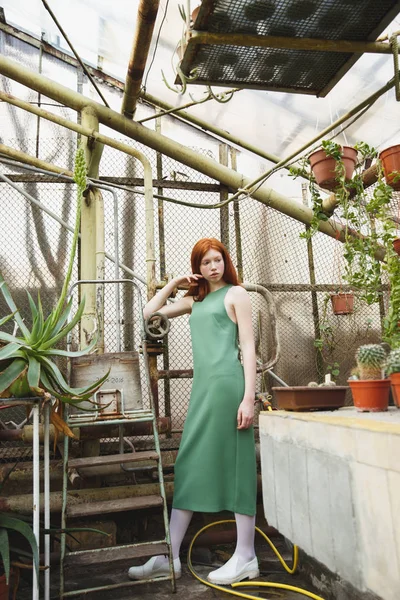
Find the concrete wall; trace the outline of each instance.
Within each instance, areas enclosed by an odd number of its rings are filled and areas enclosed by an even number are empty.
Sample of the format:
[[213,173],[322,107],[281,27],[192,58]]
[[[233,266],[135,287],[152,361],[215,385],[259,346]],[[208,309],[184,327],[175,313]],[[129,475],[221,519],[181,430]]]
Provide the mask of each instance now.
[[267,521],[300,548],[361,591],[370,591],[385,600],[399,600],[400,593],[400,411],[394,408],[387,413],[357,413],[354,408],[345,408],[335,412],[307,413],[292,413],[281,411],[260,413],[260,438],[264,510]]

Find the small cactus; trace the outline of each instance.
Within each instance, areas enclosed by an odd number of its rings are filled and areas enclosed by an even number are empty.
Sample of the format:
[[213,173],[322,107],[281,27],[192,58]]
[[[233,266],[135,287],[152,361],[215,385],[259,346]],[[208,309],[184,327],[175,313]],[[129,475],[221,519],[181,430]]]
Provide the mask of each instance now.
[[386,353],[382,346],[378,344],[367,344],[359,347],[356,354],[356,358],[359,375],[361,380],[367,380],[382,379],[382,372],[386,358]]
[[390,375],[394,373],[400,373],[400,349],[395,349],[390,352],[387,358],[385,366],[387,374],[388,375]]

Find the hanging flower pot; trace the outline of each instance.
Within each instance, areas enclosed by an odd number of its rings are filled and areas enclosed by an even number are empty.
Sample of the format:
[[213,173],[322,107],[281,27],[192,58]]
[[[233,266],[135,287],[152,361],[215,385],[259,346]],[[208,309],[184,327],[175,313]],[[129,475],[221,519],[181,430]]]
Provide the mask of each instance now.
[[379,156],[380,161],[381,160],[387,184],[391,186],[394,190],[400,190],[400,145],[396,145],[382,151]]
[[[336,171],[335,172],[336,162],[335,158],[328,156],[324,149],[320,149],[310,155],[309,160],[314,176],[318,185],[333,192],[338,185]],[[355,168],[357,157],[357,152],[354,148],[347,146],[342,146],[342,159],[345,169],[345,177],[347,181],[351,180]]]
[[390,379],[373,380],[347,380],[352,392],[354,406],[361,412],[379,412],[388,410],[390,383]]
[[393,246],[395,251],[399,256],[400,254],[400,238],[396,238],[393,242]]
[[332,308],[335,315],[343,315],[352,314],[354,310],[354,293],[339,293],[331,295]]
[[391,388],[394,402],[398,409],[399,407],[400,409],[400,372],[395,372],[397,373],[392,373],[390,376]]

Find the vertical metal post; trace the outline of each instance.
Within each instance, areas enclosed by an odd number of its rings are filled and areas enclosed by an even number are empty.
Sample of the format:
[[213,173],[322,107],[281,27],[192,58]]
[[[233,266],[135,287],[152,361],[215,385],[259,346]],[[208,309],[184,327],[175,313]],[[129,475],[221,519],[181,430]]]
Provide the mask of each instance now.
[[[37,118],[36,131],[36,157],[39,157],[39,146],[40,124],[40,117],[38,114]],[[43,50],[43,43],[42,45],[43,40],[44,32],[42,32],[39,51],[39,58],[38,73],[42,73]],[[38,108],[42,107],[41,106],[41,94],[39,91],[38,96]]]
[[[44,406],[44,525],[46,530],[50,530],[50,434],[50,411],[51,409],[50,402],[46,402]],[[44,537],[44,560],[46,569],[44,575],[44,600],[50,600],[50,535],[48,532]]]
[[[68,487],[68,462],[69,440],[68,436],[64,434],[63,447],[63,473],[62,496],[61,525],[62,530],[66,530],[66,528],[67,493]],[[60,599],[62,598],[65,590],[64,564],[64,560],[66,552],[66,534],[61,532],[60,553]],[[67,404],[63,406],[63,418],[66,422],[68,411]]]
[[[82,203],[81,229],[80,279],[88,279],[92,280],[98,278],[98,273],[104,273],[104,212],[103,202],[99,190],[90,188]],[[105,330],[102,322],[104,317],[103,299],[104,289],[100,290],[98,297],[96,299],[96,285],[85,288],[85,307],[81,321],[80,338],[81,348],[87,347],[91,340],[97,318],[100,322],[97,347],[100,353],[104,352],[104,339],[101,334]],[[89,177],[98,178],[99,168],[103,146],[91,138],[83,137],[82,144],[84,148],[87,167]],[[97,115],[92,107],[85,107],[81,112],[82,124],[94,131],[98,131],[99,125]]]
[[[33,421],[33,531],[39,551],[40,546],[40,522],[39,518],[40,514],[40,477],[39,464],[40,458],[39,435],[39,402],[37,399],[34,403],[32,411]],[[39,583],[35,568],[33,568],[32,600],[39,600]]]
[[[243,270],[242,247],[241,236],[240,213],[239,203],[238,199],[233,201],[234,207],[234,219],[235,231],[236,251],[237,265],[236,265],[240,281],[243,281]],[[237,172],[237,153],[236,149],[231,147],[230,149],[231,165],[233,170]]]
[[[147,158],[141,153],[138,157],[142,164],[144,169],[145,203],[146,227],[146,262],[147,268],[146,272],[147,290],[147,297],[149,301],[156,293],[155,260],[155,245],[154,222],[153,186],[151,166]],[[159,416],[158,378],[157,357],[152,355],[149,358],[149,365],[150,385],[152,392],[154,404],[155,417]]]
[[[160,266],[160,280],[164,279],[166,275],[165,235],[164,224],[164,201],[160,198],[158,201],[158,219]],[[164,415],[167,417],[171,417],[171,390],[170,381],[168,378],[163,381],[164,387]],[[169,357],[168,336],[165,336],[164,340],[163,363],[163,370],[169,370]],[[162,182],[163,174],[163,167],[162,154],[157,151],[157,180]],[[157,116],[156,123],[156,132],[161,134],[161,119]],[[158,194],[163,197],[163,187],[158,187]]]
[[[312,310],[315,339],[321,339],[321,334],[318,305],[317,292],[313,288],[311,292]],[[310,285],[315,286],[316,282],[312,240],[307,238],[307,252],[309,272]],[[317,375],[318,381],[322,381],[324,374],[324,361],[320,349],[315,346],[316,357]],[[302,194],[303,204],[308,205],[307,191],[308,187],[308,183],[302,183]],[[306,225],[306,231],[310,228]]]
[[[229,251],[229,204],[220,208],[220,237],[222,242]],[[220,164],[227,167],[228,165],[228,146],[225,144],[219,144],[219,160]],[[222,202],[228,199],[228,189],[226,185],[221,185],[220,192],[220,201]]]
[[[116,192],[113,188],[109,188],[105,191],[109,191],[113,196],[114,218],[114,253],[115,257],[114,268],[114,277],[117,281],[120,275],[119,272],[119,216],[118,197]],[[120,295],[120,288],[118,283],[115,286],[116,317],[116,342],[117,352],[121,352],[121,332],[120,334],[121,320]],[[104,186],[100,189],[106,189]],[[102,278],[104,280],[104,272]]]

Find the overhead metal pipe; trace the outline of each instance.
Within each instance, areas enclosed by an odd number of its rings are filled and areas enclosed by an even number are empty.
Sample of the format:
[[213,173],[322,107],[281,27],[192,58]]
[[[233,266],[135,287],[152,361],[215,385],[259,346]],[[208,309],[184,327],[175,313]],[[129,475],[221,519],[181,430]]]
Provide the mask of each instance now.
[[392,49],[390,44],[386,42],[372,41],[361,41],[333,40],[297,37],[262,36],[253,34],[210,32],[192,30],[189,35],[189,45],[223,45],[249,47],[261,47],[282,49],[305,50],[309,51],[362,54],[363,53],[392,54]]
[[[80,94],[26,68],[3,56],[0,56],[0,73],[78,111],[89,105],[95,108],[100,122],[117,131],[192,168],[217,180],[235,190],[241,189],[247,184],[252,183],[250,179],[182,145],[136,123]],[[256,200],[308,225],[313,217],[311,209],[289,199],[262,184],[252,195]],[[36,107],[1,91],[0,98],[33,113],[38,114],[49,120],[89,136],[126,153],[131,154],[133,149],[122,143],[95,132],[82,131],[82,127],[57,115]],[[344,240],[346,228],[337,222],[328,220],[319,224],[320,231],[336,239]],[[378,97],[394,86],[394,78],[356,108],[358,113],[373,97]],[[354,115],[355,108],[347,116]],[[356,231],[353,235],[359,236]]]
[[152,105],[167,111],[174,111],[173,116],[183,121],[191,124],[207,132],[209,132],[224,140],[259,156],[271,162],[276,163],[280,162],[281,159],[277,156],[267,152],[247,142],[225,130],[219,128],[211,123],[189,113],[185,111],[181,108],[177,108],[165,101],[146,92],[141,93],[142,99]]
[[121,111],[125,117],[132,119],[135,113],[137,101],[140,95],[143,76],[147,60],[154,28],[159,6],[159,0],[140,0],[138,11],[136,28],[134,40],[128,67]]

